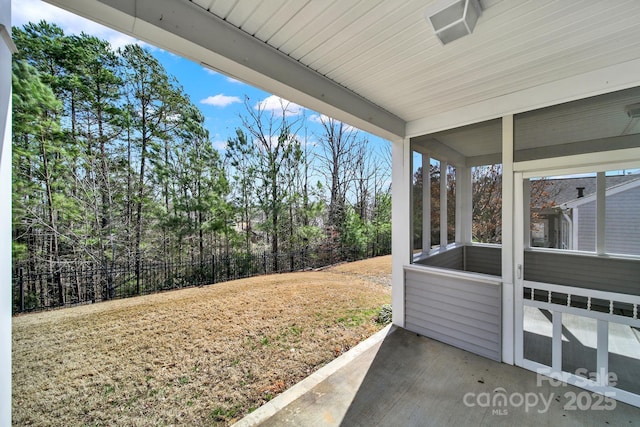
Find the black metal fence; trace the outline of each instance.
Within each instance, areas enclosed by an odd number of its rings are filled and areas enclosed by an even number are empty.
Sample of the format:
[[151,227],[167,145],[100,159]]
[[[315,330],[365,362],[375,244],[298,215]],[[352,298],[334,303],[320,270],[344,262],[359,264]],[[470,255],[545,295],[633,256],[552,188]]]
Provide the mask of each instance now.
[[135,262],[104,265],[72,262],[57,266],[53,269],[43,265],[15,264],[12,281],[13,299],[13,313],[28,312],[129,297],[188,287],[200,286],[260,275],[316,269],[340,262],[353,261],[391,253],[391,238],[387,237],[364,248],[350,248],[314,247],[283,253],[237,253],[226,256],[213,255],[195,262]]

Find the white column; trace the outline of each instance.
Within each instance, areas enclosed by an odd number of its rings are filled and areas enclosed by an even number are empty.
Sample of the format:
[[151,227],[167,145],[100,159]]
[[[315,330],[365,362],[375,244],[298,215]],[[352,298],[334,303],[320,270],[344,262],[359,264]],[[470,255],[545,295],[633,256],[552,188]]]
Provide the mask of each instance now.
[[473,214],[472,195],[472,176],[470,167],[462,166],[456,166],[456,241],[469,245],[472,241],[472,218]]
[[422,249],[423,255],[428,255],[431,248],[431,198],[430,167],[430,154],[422,154],[422,177],[423,181],[422,194],[423,211],[422,216]]
[[404,265],[411,261],[412,237],[410,233],[410,222],[411,218],[410,211],[411,173],[411,156],[410,143],[409,138],[392,142],[392,275],[392,290],[393,324],[403,327],[405,322],[404,279]]
[[597,172],[596,191],[596,205],[597,209],[596,216],[596,252],[600,255],[604,254],[606,250],[605,245],[605,228],[606,206],[606,179],[605,172]]
[[[11,196],[12,192],[11,183],[11,52],[6,42],[0,37],[0,194],[4,196],[0,207],[0,426],[11,426],[11,332],[12,328],[11,309],[12,296],[11,291],[11,273],[12,269],[11,252]],[[0,0],[0,22],[7,30],[11,29],[11,0]]]
[[509,364],[514,364],[514,277],[513,273],[514,253],[514,182],[513,163],[514,141],[514,119],[512,115],[502,117],[502,168],[503,172],[502,181],[502,306],[502,361]]
[[441,161],[440,164],[440,244],[441,248],[446,248],[447,244],[448,234],[447,205],[447,175],[448,163],[445,161]]
[[[513,250],[513,264],[521,268],[516,268],[513,289],[513,312],[514,330],[513,335],[514,363],[520,366],[523,364],[523,319],[524,313],[523,297],[524,249],[529,238],[527,234],[523,232],[521,233],[514,233]],[[525,195],[530,191],[528,185],[519,185],[524,182],[528,184],[528,180],[523,178],[523,173],[514,173],[514,230],[523,230],[528,229],[524,225],[526,216],[525,212],[529,211],[529,202],[524,200],[530,200]]]

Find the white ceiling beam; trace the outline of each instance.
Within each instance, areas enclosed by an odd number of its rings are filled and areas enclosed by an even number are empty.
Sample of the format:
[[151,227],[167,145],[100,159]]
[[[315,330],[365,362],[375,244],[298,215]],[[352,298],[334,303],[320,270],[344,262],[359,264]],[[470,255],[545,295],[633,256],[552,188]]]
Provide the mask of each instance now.
[[427,154],[431,157],[440,161],[445,161],[457,167],[464,166],[466,165],[466,159],[464,155],[433,137],[429,136],[411,138],[412,149],[423,154]]
[[554,145],[525,149],[516,151],[514,155],[517,162],[548,158],[607,151],[640,147],[640,134],[635,134],[604,138]]
[[396,140],[404,137],[406,124],[403,120],[252,36],[190,2],[183,0],[45,0],[50,3],[187,58],[286,99],[387,139]]
[[476,156],[466,158],[466,166],[470,168],[472,167],[489,165],[500,164],[502,163],[502,156],[501,152],[499,153],[494,153]]

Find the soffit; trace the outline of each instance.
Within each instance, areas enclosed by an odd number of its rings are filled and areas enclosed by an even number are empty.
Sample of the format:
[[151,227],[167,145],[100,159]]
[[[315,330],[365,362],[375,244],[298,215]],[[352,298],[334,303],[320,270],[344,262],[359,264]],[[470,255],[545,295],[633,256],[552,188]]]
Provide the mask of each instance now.
[[567,77],[640,57],[640,1],[530,1],[518,0],[481,2],[485,10],[472,35],[443,46],[435,37],[423,14],[429,3],[422,0],[387,1],[379,0],[292,1],[282,0],[263,2],[248,0],[190,0],[205,11],[214,14],[294,59],[408,122]]

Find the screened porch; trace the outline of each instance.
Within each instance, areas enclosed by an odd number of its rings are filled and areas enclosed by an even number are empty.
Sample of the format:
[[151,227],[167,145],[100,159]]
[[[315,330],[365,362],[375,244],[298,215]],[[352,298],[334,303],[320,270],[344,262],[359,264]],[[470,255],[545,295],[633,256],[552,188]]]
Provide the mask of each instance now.
[[636,87],[422,136],[411,138],[410,239],[411,259],[404,269],[405,328],[497,361],[512,363],[602,393],[613,393],[617,399],[640,406],[640,216],[640,161],[637,149],[640,145],[640,117],[634,107],[640,104],[640,88]]

